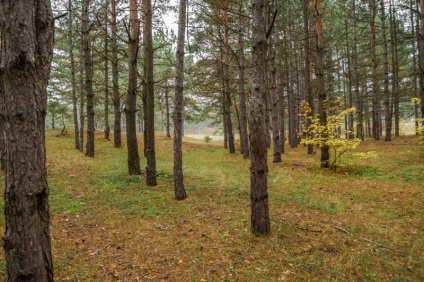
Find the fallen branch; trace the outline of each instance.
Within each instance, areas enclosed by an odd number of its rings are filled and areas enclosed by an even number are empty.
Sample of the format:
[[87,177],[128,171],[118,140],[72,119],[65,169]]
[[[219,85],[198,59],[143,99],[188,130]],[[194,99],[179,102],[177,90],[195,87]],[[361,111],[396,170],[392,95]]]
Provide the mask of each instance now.
[[353,235],[345,229],[337,226],[333,226],[333,228],[334,228],[342,232],[343,232],[352,237]]
[[373,241],[364,237],[360,237],[360,240],[366,241],[367,242],[378,246],[384,248],[397,252],[405,253],[404,252],[404,251],[399,250],[392,248],[380,243],[376,242]]

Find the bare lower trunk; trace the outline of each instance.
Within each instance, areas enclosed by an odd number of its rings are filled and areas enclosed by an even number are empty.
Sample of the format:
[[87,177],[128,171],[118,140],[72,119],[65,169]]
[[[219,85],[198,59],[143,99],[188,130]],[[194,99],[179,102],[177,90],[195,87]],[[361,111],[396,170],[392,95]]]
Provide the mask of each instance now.
[[90,157],[94,157],[94,143],[95,123],[94,100],[94,95],[92,83],[92,61],[90,43],[89,11],[89,0],[84,0],[83,3],[82,28],[83,32],[83,46],[85,69],[85,83],[87,102],[86,106],[87,120],[87,134],[86,151],[85,155]]
[[118,70],[118,58],[117,41],[116,8],[116,0],[111,0],[111,25],[112,33],[111,37],[112,59],[112,72],[113,94],[114,120],[114,146],[117,148],[122,146],[121,131],[121,106],[119,89]]
[[68,38],[69,48],[69,52],[71,67],[71,81],[72,93],[73,111],[74,129],[74,133],[75,149],[80,150],[79,130],[78,119],[78,108],[77,104],[78,100],[76,90],[75,64],[73,49],[74,48],[73,43],[73,10],[72,1],[70,0],[68,1],[69,25]]
[[392,120],[390,103],[389,84],[389,76],[388,71],[389,73],[388,60],[388,47],[386,31],[386,20],[385,11],[384,0],[381,0],[381,24],[382,28],[383,50],[383,57],[384,85],[384,104],[385,126],[385,141],[391,141]]
[[250,99],[250,110],[249,119],[251,151],[251,187],[250,191],[251,209],[251,226],[253,234],[270,234],[270,224],[268,203],[267,180],[268,171],[267,158],[267,142],[265,132],[265,107],[263,98],[265,90],[265,71],[266,49],[266,40],[265,36],[266,30],[266,4],[264,0],[255,0],[253,4],[253,52],[252,57],[253,61],[252,80],[252,91]]
[[109,141],[110,136],[109,113],[109,57],[108,59],[109,54],[108,41],[109,41],[108,34],[108,17],[109,13],[108,6],[109,1],[107,0],[106,0],[105,9],[105,28],[104,51],[104,81],[105,85],[104,116],[105,127],[104,130],[104,138]]
[[151,0],[143,0],[143,36],[144,58],[144,73],[145,81],[143,85],[144,96],[146,97],[146,109],[145,116],[146,114],[145,135],[145,154],[147,162],[146,173],[146,184],[149,186],[156,186],[156,168],[154,124],[154,92],[153,61],[153,50],[152,27],[152,9]]
[[184,186],[183,177],[182,143],[184,96],[183,98],[184,66],[184,45],[185,39],[186,17],[186,6],[187,4],[186,0],[180,0],[177,44],[176,61],[175,99],[174,104],[174,186],[175,198],[178,200],[184,200],[187,196]]
[[2,23],[0,29],[1,47],[0,97],[1,121],[4,131],[6,155],[4,202],[5,232],[3,239],[3,244],[6,260],[5,281],[53,281],[53,270],[50,246],[50,220],[48,198],[49,190],[47,182],[45,140],[44,134],[47,94],[46,88],[48,82],[53,51],[53,19],[50,6],[50,1],[13,1],[5,0],[0,2],[0,15]]
[[136,131],[136,117],[137,83],[137,75],[138,77],[137,68],[138,49],[139,37],[139,23],[137,9],[137,0],[130,0],[130,30],[128,42],[128,67],[129,71],[128,76],[128,89],[126,103],[125,107],[126,121],[127,148],[128,152],[128,158],[127,160],[129,175],[137,175],[141,174],[140,163]]

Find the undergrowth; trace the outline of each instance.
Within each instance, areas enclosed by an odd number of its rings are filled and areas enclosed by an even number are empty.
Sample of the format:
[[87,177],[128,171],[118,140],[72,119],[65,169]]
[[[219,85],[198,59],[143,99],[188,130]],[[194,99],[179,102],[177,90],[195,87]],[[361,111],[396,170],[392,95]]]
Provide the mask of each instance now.
[[[213,141],[207,144],[202,140],[185,139],[183,150],[184,177],[188,198],[183,201],[174,201],[173,183],[172,141],[158,134],[156,146],[157,151],[158,183],[157,187],[147,187],[143,176],[127,176],[126,148],[114,148],[112,141],[104,141],[99,133],[96,140],[96,154],[94,160],[73,149],[73,136],[57,136],[59,132],[48,130],[47,135],[48,172],[52,221],[52,245],[56,281],[339,281],[424,281],[424,247],[423,206],[424,158],[423,147],[415,137],[399,137],[390,142],[364,141],[353,153],[376,151],[376,157],[368,159],[342,158],[340,169],[336,172],[319,168],[319,155],[308,156],[304,147],[287,149],[280,164],[269,163],[269,200],[272,234],[267,237],[256,237],[250,233],[250,160],[244,160],[240,154],[230,155]],[[3,256],[0,260],[0,277],[4,272],[5,264]],[[141,159],[142,168],[146,166],[145,159]],[[3,213],[0,218],[4,226]]]

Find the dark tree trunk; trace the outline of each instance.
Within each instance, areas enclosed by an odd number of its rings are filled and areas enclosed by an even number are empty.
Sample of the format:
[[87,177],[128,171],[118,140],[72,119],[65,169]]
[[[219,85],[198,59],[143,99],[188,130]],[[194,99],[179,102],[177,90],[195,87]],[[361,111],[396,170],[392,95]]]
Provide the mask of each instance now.
[[420,89],[421,109],[421,117],[424,118],[424,0],[420,0],[420,11],[419,38],[419,58],[420,80]]
[[[311,78],[311,61],[310,52],[311,46],[310,48],[309,29],[309,0],[304,0],[303,3],[304,28],[305,43],[305,47],[304,51],[305,51],[304,57],[305,61],[304,70],[304,80],[305,84],[304,87],[305,95],[304,93],[305,98],[308,102],[310,109],[311,107],[311,112],[309,113],[309,117],[313,117],[314,111],[314,101],[312,89]],[[312,155],[314,151],[313,145],[309,144],[308,147],[307,154]],[[310,124],[309,118],[308,120],[307,118],[306,127],[309,128]]]
[[358,49],[357,26],[356,0],[352,0],[352,35],[353,39],[352,54],[352,60],[353,66],[352,75],[354,87],[354,91],[356,100],[356,117],[357,117],[356,121],[357,123],[356,138],[364,140],[364,130],[363,107],[363,98],[360,91],[359,87],[358,66]]
[[249,147],[248,140],[246,102],[245,95],[245,66],[244,45],[243,28],[242,19],[243,1],[239,0],[238,6],[239,4],[238,29],[239,56],[239,81],[238,88],[239,92],[240,130],[240,145],[241,154],[243,154],[243,158],[249,158]]
[[167,80],[165,80],[165,98],[166,116],[166,136],[169,138],[171,138],[170,129],[170,119],[169,102],[169,92],[168,94],[169,89]]
[[266,44],[266,0],[254,0],[253,5],[253,49],[252,60],[253,65],[252,74],[252,91],[250,99],[250,112],[249,116],[251,161],[251,187],[250,191],[251,209],[251,229],[254,234],[270,234],[270,224],[268,203],[267,180],[268,171],[267,158],[267,146],[265,122],[265,107],[263,99],[265,90]]
[[74,135],[75,149],[80,150],[79,130],[78,117],[78,109],[77,105],[78,101],[76,90],[75,64],[73,49],[74,48],[73,41],[73,9],[72,2],[73,1],[69,0],[68,4],[69,28],[68,33],[69,52],[71,67],[71,79],[72,95],[73,109],[74,131]]
[[373,83],[372,104],[372,118],[373,122],[372,127],[372,131],[374,140],[380,140],[380,134],[381,130],[380,127],[380,98],[378,82],[377,73],[377,68],[378,66],[376,48],[377,48],[376,43],[376,32],[375,28],[376,8],[376,0],[369,0],[370,9],[371,13],[371,25],[370,23],[371,31],[371,46],[372,68],[372,79]]
[[174,186],[175,198],[178,200],[182,200],[187,197],[186,192],[184,187],[183,174],[182,145],[184,98],[183,93],[184,89],[183,85],[184,79],[184,46],[185,40],[186,18],[186,7],[187,3],[186,0],[180,0],[179,7],[178,36],[177,41],[176,64],[175,96],[174,105]]
[[144,57],[144,74],[145,80],[143,86],[144,95],[146,98],[146,113],[145,111],[146,118],[145,131],[146,143],[144,144],[145,148],[145,155],[147,160],[146,175],[146,182],[148,186],[156,186],[156,168],[154,124],[154,97],[153,56],[152,22],[152,9],[151,0],[143,0],[143,35]]
[[108,26],[109,4],[109,0],[106,0],[105,7],[105,28],[104,51],[104,69],[105,97],[104,104],[105,102],[104,109],[104,120],[105,124],[104,133],[104,137],[107,141],[108,140],[110,139],[110,135],[109,114],[109,50],[108,45],[109,41],[108,34]]
[[287,4],[287,46],[286,61],[287,83],[287,88],[288,110],[288,127],[289,143],[291,148],[297,147],[298,143],[297,129],[298,119],[296,107],[296,94],[294,90],[293,82],[292,59],[292,43],[291,32],[290,1]]
[[393,108],[394,121],[395,131],[394,133],[397,138],[400,133],[400,120],[399,97],[399,75],[398,56],[397,39],[396,16],[396,12],[394,8],[394,3],[391,2],[390,20],[391,24],[391,33],[393,38],[391,46],[392,50],[392,85],[393,103],[392,107]]
[[[415,14],[414,9],[416,6],[417,2],[414,0],[410,0],[410,22],[412,31],[414,35],[415,36],[412,36],[411,42],[412,50],[418,50],[417,46],[418,32],[418,25],[419,27],[418,17],[414,17]],[[413,97],[419,97],[418,86],[418,72],[417,59],[416,52],[413,52],[412,57],[413,55]],[[414,103],[415,126],[417,135],[419,134],[418,130],[419,124],[419,107],[418,103]],[[390,7],[390,13],[391,11],[391,5]]]
[[139,25],[137,4],[137,0],[130,0],[129,4],[130,6],[130,15],[128,47],[128,67],[129,71],[128,76],[128,89],[125,107],[126,121],[127,148],[128,152],[128,158],[127,160],[129,175],[139,175],[141,174],[139,153],[138,148],[136,126],[136,111],[137,89],[137,78],[138,74],[137,69],[138,47],[139,39]]
[[224,54],[224,63],[223,67],[224,83],[224,112],[226,120],[226,124],[228,140],[228,145],[229,153],[234,155],[235,151],[234,137],[233,130],[231,112],[232,103],[231,101],[230,78],[230,70],[229,37],[229,27],[228,18],[229,0],[225,0],[224,17],[224,23],[225,27],[224,36],[224,46],[223,50]]
[[[315,4],[316,20],[317,44],[316,69],[317,82],[318,98],[318,112],[317,112],[321,126],[327,126],[327,110],[325,104],[327,97],[325,86],[324,65],[324,48],[323,27],[321,9],[321,0],[314,0]],[[329,168],[329,146],[325,145],[321,147],[321,167],[325,168]],[[322,138],[327,138],[325,131]]]
[[89,157],[94,157],[94,145],[95,123],[94,100],[94,94],[92,84],[92,61],[90,45],[90,38],[89,15],[89,0],[84,0],[82,10],[82,20],[83,42],[84,59],[85,65],[85,83],[87,102],[86,106],[87,116],[87,132],[86,151],[85,155]]
[[[85,99],[86,95],[85,95],[84,70],[84,59],[82,55],[80,56],[79,67],[79,71],[80,93],[80,109],[79,107],[80,113],[80,124],[79,128],[80,130],[79,137],[80,135],[80,142],[79,140],[80,146],[80,151],[83,152],[84,148],[84,142],[85,120],[84,112],[85,104]],[[80,54],[83,54],[83,39],[81,35]]]
[[386,23],[385,6],[384,0],[381,0],[381,26],[382,30],[383,48],[383,56],[384,86],[383,93],[384,91],[384,104],[385,126],[385,141],[391,141],[392,122],[391,109],[390,101],[389,86],[389,78],[388,55],[388,47],[386,31]]
[[121,131],[121,106],[119,89],[118,70],[118,65],[117,34],[117,30],[116,17],[117,17],[116,10],[116,0],[111,0],[111,26],[112,32],[111,37],[112,59],[112,72],[113,94],[114,120],[114,145],[117,149],[122,146]]
[[285,119],[284,96],[283,76],[282,61],[282,49],[281,47],[277,47],[276,54],[276,90],[278,97],[279,131],[279,137],[280,135],[279,141],[280,151],[283,155],[285,148]]
[[53,281],[53,270],[50,243],[50,220],[48,198],[49,191],[47,181],[45,141],[45,122],[47,93],[46,89],[48,82],[53,51],[53,19],[49,0],[31,1],[3,0],[0,4],[1,27],[0,32],[1,43],[0,106],[3,126],[5,131],[6,160],[4,197],[5,233],[3,240],[6,260],[5,281]]

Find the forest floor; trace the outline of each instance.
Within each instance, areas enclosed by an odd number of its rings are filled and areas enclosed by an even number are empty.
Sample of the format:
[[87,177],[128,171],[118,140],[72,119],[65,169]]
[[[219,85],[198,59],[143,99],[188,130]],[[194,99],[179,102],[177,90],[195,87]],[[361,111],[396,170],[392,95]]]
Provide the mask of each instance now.
[[[183,147],[185,183],[188,198],[182,201],[174,201],[173,180],[172,141],[158,134],[156,139],[157,155],[158,183],[157,187],[147,187],[143,177],[127,176],[126,147],[115,149],[112,141],[103,141],[101,132],[97,135],[95,159],[86,157],[74,149],[72,135],[61,136],[59,131],[48,130],[46,134],[52,224],[51,231],[56,281],[352,281],[424,281],[424,147],[416,136],[396,138],[391,142],[365,140],[356,151],[361,152],[374,151],[378,156],[364,160],[348,154],[342,161],[343,165],[337,172],[319,168],[319,154],[307,156],[304,147],[286,150],[282,163],[273,165],[270,151],[269,176],[269,204],[272,233],[265,237],[253,236],[250,231],[249,169],[250,159],[244,160],[240,154],[230,155],[218,144],[206,144],[203,140],[186,139]],[[0,249],[0,277],[4,274],[5,265],[4,254]],[[4,232],[4,214],[1,206],[0,233]],[[146,160],[141,158],[143,168]]]

